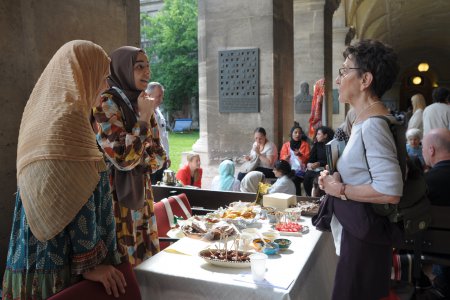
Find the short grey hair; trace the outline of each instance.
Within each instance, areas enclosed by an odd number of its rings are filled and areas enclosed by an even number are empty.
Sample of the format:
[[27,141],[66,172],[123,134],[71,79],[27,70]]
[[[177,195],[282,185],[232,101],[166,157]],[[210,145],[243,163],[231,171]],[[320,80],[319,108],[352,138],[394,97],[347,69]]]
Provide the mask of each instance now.
[[406,137],[407,139],[416,137],[417,138],[420,140],[422,140],[422,131],[416,128],[410,128],[412,129],[408,129],[406,133]]
[[152,93],[155,87],[157,87],[161,88],[162,92],[164,93],[165,90],[163,85],[161,83],[157,82],[150,82],[147,87],[146,92],[150,94]]

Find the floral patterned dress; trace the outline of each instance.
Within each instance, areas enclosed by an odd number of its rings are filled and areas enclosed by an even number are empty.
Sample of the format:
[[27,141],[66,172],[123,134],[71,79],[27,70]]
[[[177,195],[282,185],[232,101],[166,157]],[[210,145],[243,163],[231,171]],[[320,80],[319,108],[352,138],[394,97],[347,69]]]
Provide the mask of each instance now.
[[113,197],[114,215],[115,215],[117,236],[123,255],[127,255],[131,265],[136,266],[146,259],[159,252],[159,244],[156,223],[153,206],[153,197],[150,174],[160,168],[165,161],[165,153],[159,139],[159,132],[155,118],[152,116],[149,129],[145,122],[136,122],[131,131],[127,132],[124,125],[122,111],[112,98],[112,94],[104,93],[100,106],[94,108],[93,115],[98,125],[97,141],[108,158],[110,167],[121,171],[130,170],[140,164],[146,166],[148,170],[144,173],[145,199],[144,207],[137,210],[130,209],[120,204],[117,197],[114,176],[114,172],[110,172],[110,180]]
[[113,212],[107,172],[102,172],[100,180],[95,191],[70,224],[60,233],[53,238],[45,242],[41,242],[35,238],[29,227],[20,195],[20,191],[17,192],[10,240],[5,273],[3,279],[3,300],[18,299],[45,299],[82,279],[81,274],[91,270],[96,266],[102,263],[107,264],[120,264],[120,256],[117,250]]

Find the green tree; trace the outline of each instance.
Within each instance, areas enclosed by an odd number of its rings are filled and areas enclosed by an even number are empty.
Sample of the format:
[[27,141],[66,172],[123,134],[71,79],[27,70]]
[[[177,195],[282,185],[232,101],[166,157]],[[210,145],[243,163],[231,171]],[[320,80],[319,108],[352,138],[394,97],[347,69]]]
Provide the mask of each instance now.
[[143,36],[148,42],[149,47],[145,48],[151,62],[152,76],[152,80],[160,82],[165,86],[166,90],[164,98],[164,107],[171,116],[172,112],[181,109],[182,105],[190,103],[190,100],[193,96],[198,102],[198,51],[197,28],[197,17],[198,13],[197,0],[165,0],[163,9],[153,16],[145,14],[141,14],[141,32]]

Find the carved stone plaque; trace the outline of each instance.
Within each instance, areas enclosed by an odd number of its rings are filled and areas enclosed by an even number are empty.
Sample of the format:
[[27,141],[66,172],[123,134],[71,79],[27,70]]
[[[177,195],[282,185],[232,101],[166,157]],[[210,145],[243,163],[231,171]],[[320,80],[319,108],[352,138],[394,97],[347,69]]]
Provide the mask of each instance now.
[[246,112],[259,112],[259,49],[256,48],[252,49],[243,49],[219,51],[219,57],[218,61],[219,65],[218,71],[219,85],[219,112]]

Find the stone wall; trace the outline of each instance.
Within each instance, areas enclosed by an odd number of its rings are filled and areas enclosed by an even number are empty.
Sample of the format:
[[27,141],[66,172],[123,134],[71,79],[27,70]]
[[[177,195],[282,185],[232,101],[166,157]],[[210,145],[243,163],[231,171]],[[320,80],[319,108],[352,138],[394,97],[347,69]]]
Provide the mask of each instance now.
[[18,134],[22,112],[33,87],[38,78],[52,56],[61,45],[68,41],[76,39],[83,39],[90,40],[102,46],[108,53],[119,46],[128,45],[138,46],[140,42],[139,23],[139,0],[80,0],[76,1],[72,0],[63,1],[57,0],[31,0],[13,1],[0,1],[0,47],[2,55],[0,57],[0,89],[2,93],[0,116],[0,184],[1,188],[0,201],[0,280],[3,275],[8,247],[16,189],[16,151]]
[[[225,157],[234,157],[249,153],[253,140],[253,132],[255,128],[260,126],[266,128],[268,139],[278,144],[282,142],[283,130],[283,117],[292,120],[292,74],[293,70],[292,57],[292,1],[243,0],[199,0],[199,75],[200,97],[199,101],[200,119],[200,140],[193,146],[194,151],[206,154],[202,159],[202,163],[208,161],[218,161]],[[259,65],[260,69],[259,102],[260,111],[256,113],[219,113],[218,76],[218,50],[242,49],[246,48],[259,48]]]

